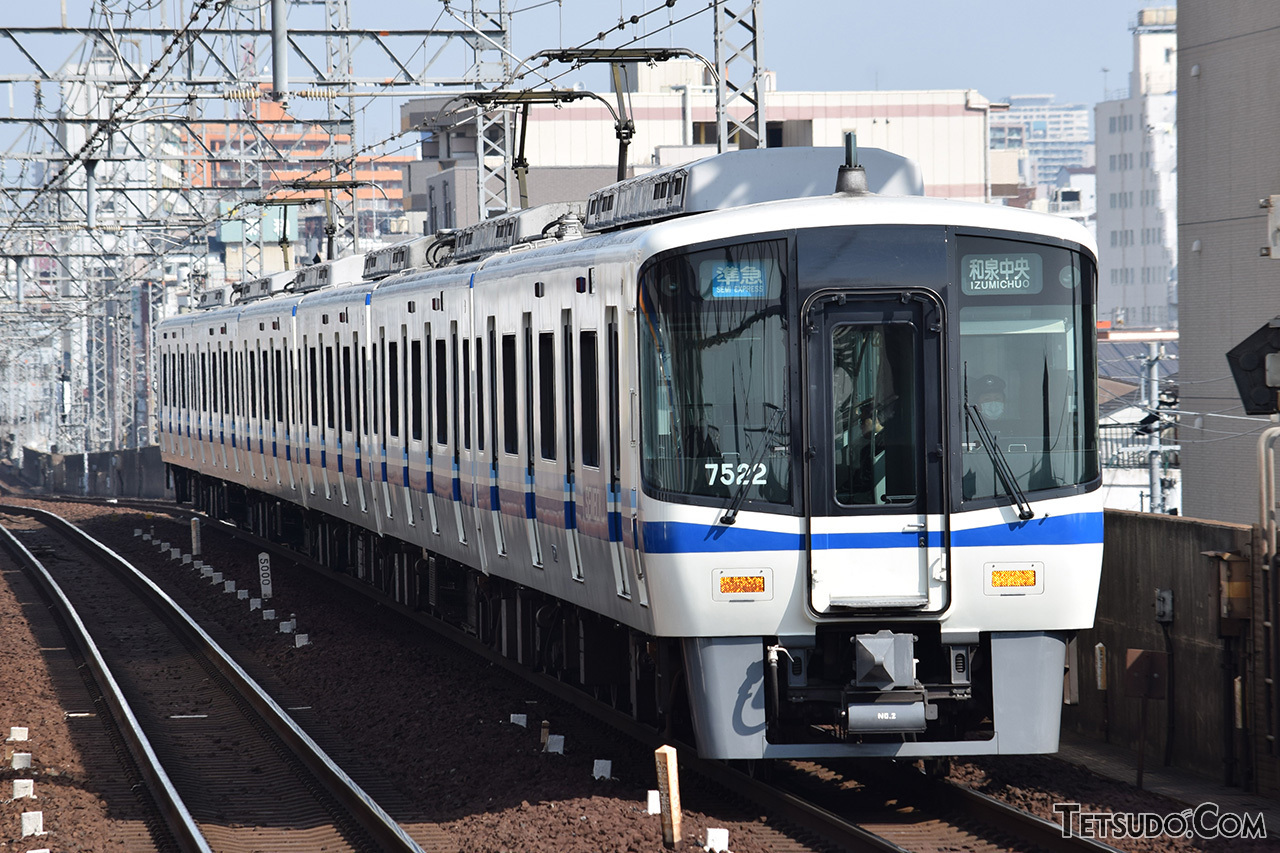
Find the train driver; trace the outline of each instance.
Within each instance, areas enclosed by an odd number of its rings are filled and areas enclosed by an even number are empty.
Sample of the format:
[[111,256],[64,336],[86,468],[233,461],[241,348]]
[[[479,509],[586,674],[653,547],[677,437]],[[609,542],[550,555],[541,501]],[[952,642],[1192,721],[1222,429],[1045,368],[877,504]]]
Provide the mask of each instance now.
[[1005,416],[1005,382],[997,376],[992,374],[988,374],[981,377],[977,382],[977,407],[984,420],[989,426],[993,426]]

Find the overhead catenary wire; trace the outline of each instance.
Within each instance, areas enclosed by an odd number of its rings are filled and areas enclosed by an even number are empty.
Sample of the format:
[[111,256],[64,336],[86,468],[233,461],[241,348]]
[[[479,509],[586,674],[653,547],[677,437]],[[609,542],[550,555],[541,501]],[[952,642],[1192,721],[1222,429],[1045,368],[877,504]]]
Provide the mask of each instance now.
[[[214,25],[220,14],[241,12],[223,0],[199,0],[186,23],[142,72],[144,61],[140,49],[117,49],[101,54],[101,59],[113,62],[137,79],[127,84],[127,92],[111,105],[108,116],[95,125],[74,153],[64,148],[66,155],[57,170],[32,191],[23,188],[5,196],[14,203],[8,210],[16,212],[0,233],[0,245],[20,234],[22,219],[55,192],[66,195],[68,177],[77,166],[96,159],[113,134],[135,122],[142,110],[152,110],[158,82],[176,65],[183,53],[178,47]],[[199,220],[169,231],[172,240],[165,246],[151,245],[144,264],[131,264],[90,276],[78,276],[83,285],[67,300],[69,311],[59,311],[53,323],[41,322],[39,336],[45,339],[82,318],[99,317],[102,301],[117,298],[139,283],[155,283],[164,276],[163,266],[173,257],[196,256],[201,238],[219,223],[236,219],[234,213],[198,208],[204,211]],[[677,0],[665,0],[653,8],[631,16],[621,15],[617,24],[582,42],[583,47],[606,40],[613,33],[623,33],[622,48],[661,33],[716,7],[711,2],[677,19],[671,13]],[[418,140],[401,140],[410,129],[396,131],[363,144],[353,135],[353,152],[345,158],[353,169],[360,158],[374,163],[414,148]],[[121,14],[155,16],[157,8],[164,9],[158,1],[98,0],[93,12],[109,17]],[[101,232],[75,229],[105,256],[137,251],[105,240]],[[665,11],[667,20],[650,32],[641,32],[641,21]],[[563,0],[549,0],[524,6],[517,12],[529,12],[556,2],[563,26]],[[287,165],[283,158],[264,171],[278,183],[283,176],[279,170]],[[303,179],[328,171],[328,167],[317,165],[304,174]],[[67,280],[78,278],[67,264],[59,264]],[[575,70],[571,66],[550,78],[558,81]],[[375,95],[360,97],[361,107],[367,109]],[[31,174],[31,164],[23,160],[20,167],[24,174]],[[138,218],[145,221],[153,214],[138,208]],[[85,107],[86,119],[98,112],[92,105]],[[84,210],[78,199],[71,197],[72,209]],[[531,72],[526,71],[511,79],[526,80]],[[104,29],[114,29],[119,22],[110,19]],[[625,38],[627,26],[635,27],[632,38]],[[317,123],[299,118],[298,125],[305,126]],[[229,188],[224,198],[234,196],[238,188]],[[52,301],[62,301],[54,290]],[[52,105],[43,108],[52,115]],[[207,20],[200,20],[213,9]]]
[[[714,0],[706,5],[672,22],[665,24],[645,36],[633,38],[614,47],[622,48],[629,46],[646,37],[657,34],[670,27],[676,26],[713,9],[725,0]],[[412,127],[402,130],[397,130],[354,151],[351,157],[353,161],[419,128]],[[573,49],[582,49],[604,39],[612,32],[625,28],[621,25],[599,32],[595,37],[587,40]],[[530,70],[520,73],[514,73],[491,91],[498,91],[508,87],[534,72]],[[662,4],[632,18],[640,19],[675,6],[678,0],[663,0]],[[376,156],[370,156],[371,162],[390,156],[415,146],[417,142],[412,142]],[[577,66],[572,66],[562,72],[547,79],[551,84],[573,72]],[[323,167],[316,167],[298,179],[305,180],[321,173]],[[457,111],[460,116],[465,111],[469,117],[475,114],[469,109]],[[551,64],[548,59],[542,67]]]
[[[198,0],[186,24],[170,41],[159,56],[113,107],[112,112],[89,134],[81,147],[52,177],[47,180],[15,215],[4,232],[0,233],[0,245],[4,244],[12,233],[17,222],[35,206],[43,195],[61,182],[73,166],[82,164],[91,158],[104,141],[103,137],[111,130],[117,119],[134,100],[143,86],[147,84],[172,51],[185,40],[200,16],[209,7],[217,0]],[[212,17],[204,26],[212,22]]]

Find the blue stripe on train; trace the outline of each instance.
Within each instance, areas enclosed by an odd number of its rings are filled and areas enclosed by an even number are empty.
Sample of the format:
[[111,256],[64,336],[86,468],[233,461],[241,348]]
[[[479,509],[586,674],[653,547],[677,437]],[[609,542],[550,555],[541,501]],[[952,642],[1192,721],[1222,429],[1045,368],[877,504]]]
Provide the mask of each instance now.
[[[733,551],[789,551],[803,549],[804,539],[801,534],[674,522],[647,522],[644,526],[644,548],[647,553],[699,553]],[[953,547],[978,547],[1035,545],[1100,544],[1103,540],[1103,517],[1101,513],[1077,513],[1068,515],[1043,517],[1026,522],[994,525],[975,529],[953,531],[951,538]],[[813,547],[818,550],[867,549],[917,546],[919,534],[915,531],[820,534],[814,536]],[[941,532],[931,530],[928,543],[932,548],[941,546]],[[615,514],[610,512],[610,540],[614,539]]]

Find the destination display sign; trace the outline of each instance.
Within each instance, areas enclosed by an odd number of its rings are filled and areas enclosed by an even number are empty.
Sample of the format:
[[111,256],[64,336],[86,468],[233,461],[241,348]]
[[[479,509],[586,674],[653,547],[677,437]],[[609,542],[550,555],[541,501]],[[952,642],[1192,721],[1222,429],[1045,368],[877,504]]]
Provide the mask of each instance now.
[[770,258],[743,262],[705,261],[699,266],[704,298],[768,298],[775,295],[780,286],[774,262]]
[[961,284],[963,293],[971,295],[1012,295],[1041,293],[1043,285],[1043,261],[1039,253],[975,254],[963,255],[961,262]]

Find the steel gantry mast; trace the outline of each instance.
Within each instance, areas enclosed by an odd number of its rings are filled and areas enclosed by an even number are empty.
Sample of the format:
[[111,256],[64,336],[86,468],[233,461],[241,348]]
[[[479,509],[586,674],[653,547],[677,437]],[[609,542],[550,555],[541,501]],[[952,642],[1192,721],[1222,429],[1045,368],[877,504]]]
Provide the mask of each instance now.
[[[280,207],[240,204],[305,178],[355,177],[357,104],[370,98],[419,96],[500,79],[510,71],[507,0],[478,0],[457,27],[353,27],[348,0],[174,0],[146,5],[69,0],[83,18],[71,24],[53,8],[49,26],[0,26],[0,93],[8,95],[9,111],[0,110],[0,383],[0,436],[74,453],[149,444],[154,378],[152,330],[157,319],[188,304],[195,281],[255,277],[266,265],[262,212],[278,215]],[[490,208],[505,207],[506,119],[485,127],[488,148],[481,177]],[[215,246],[235,237],[242,249],[230,269],[202,267],[212,239]],[[338,213],[343,242],[356,239],[355,193]],[[441,74],[445,62],[465,73]]]
[[719,150],[724,151],[735,141],[742,149],[767,147],[767,126],[765,106],[765,69],[761,64],[760,19],[761,0],[750,0],[744,3],[719,0],[714,5],[715,65],[718,78],[717,83],[716,113]]
[[[472,89],[478,92],[503,86],[511,79],[513,54],[511,50],[510,26],[511,18],[507,0],[471,0],[469,15],[460,14],[445,4],[446,11],[471,33],[464,37],[471,51],[472,64],[464,75]],[[506,109],[477,107],[475,119],[477,155],[477,214],[480,221],[512,209],[512,189],[514,184],[511,113]]]

